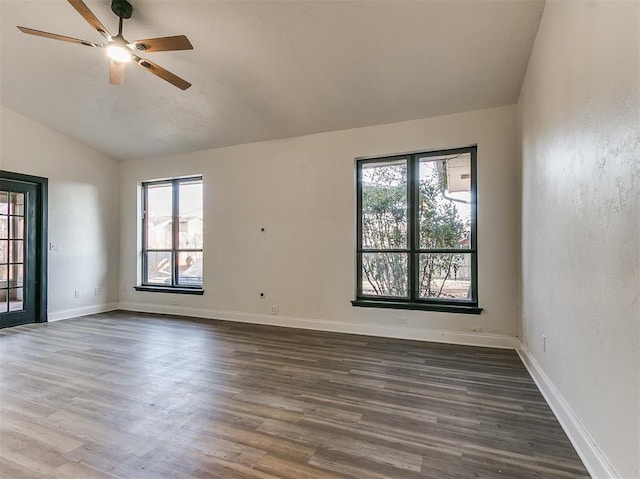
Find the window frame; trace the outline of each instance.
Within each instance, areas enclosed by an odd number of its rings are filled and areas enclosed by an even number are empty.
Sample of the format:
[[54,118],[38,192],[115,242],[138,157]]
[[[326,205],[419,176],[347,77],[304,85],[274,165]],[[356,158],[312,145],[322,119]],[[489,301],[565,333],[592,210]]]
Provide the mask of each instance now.
[[[179,203],[180,199],[180,184],[189,182],[200,181],[204,188],[203,175],[191,176],[159,180],[145,181],[141,183],[141,235],[141,284],[135,287],[136,291],[160,292],[201,295],[205,292],[202,286],[191,286],[178,283],[179,271],[179,263],[178,258],[180,253],[199,252],[204,256],[204,246],[199,249],[195,248],[179,249],[180,219]],[[171,185],[172,209],[172,240],[171,249],[149,249],[147,244],[148,218],[148,187],[158,185]],[[171,273],[171,285],[161,285],[148,282],[148,253],[162,252],[171,254],[173,267]]]
[[[477,259],[478,255],[477,234],[477,144],[465,147],[442,149],[371,158],[356,158],[356,281],[354,306],[464,313],[471,314],[480,314],[483,309],[479,307],[478,292],[478,272]],[[437,248],[420,248],[418,219],[419,189],[419,176],[420,160],[424,158],[469,153],[471,174],[470,181],[470,248]],[[362,241],[362,175],[363,165],[374,163],[406,160],[407,170],[407,248],[382,249],[374,248],[363,248]],[[421,298],[419,294],[419,256],[426,253],[444,253],[451,254],[462,253],[471,255],[471,296],[470,300],[430,298]],[[362,258],[364,253],[403,253],[407,255],[407,297],[365,295],[362,290]]]

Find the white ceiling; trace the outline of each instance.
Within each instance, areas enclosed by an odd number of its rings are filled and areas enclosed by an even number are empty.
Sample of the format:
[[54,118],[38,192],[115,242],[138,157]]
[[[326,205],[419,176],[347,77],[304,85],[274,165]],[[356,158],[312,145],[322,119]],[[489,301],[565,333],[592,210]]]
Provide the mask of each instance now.
[[[1,104],[121,161],[313,133],[407,120],[516,103],[544,4],[543,0],[341,1],[222,1],[132,0],[134,16],[124,24],[124,36],[129,40],[186,34],[194,46],[194,51],[148,53],[144,56],[194,84],[184,92],[132,63],[127,65],[124,87],[108,84],[108,61],[103,50],[26,35],[17,30],[16,24],[100,43],[104,41],[65,0],[0,0]],[[110,11],[110,0],[83,0],[112,34],[117,33],[117,17]]]

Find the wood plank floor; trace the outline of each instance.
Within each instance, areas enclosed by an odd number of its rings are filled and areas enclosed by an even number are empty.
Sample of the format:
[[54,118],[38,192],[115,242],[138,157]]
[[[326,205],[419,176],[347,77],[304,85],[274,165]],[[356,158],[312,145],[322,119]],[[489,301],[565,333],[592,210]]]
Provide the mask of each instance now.
[[587,472],[514,351],[426,343],[124,312],[120,311],[46,324],[23,326],[0,330],[0,478],[107,478],[142,479],[183,478],[336,479],[585,478]]

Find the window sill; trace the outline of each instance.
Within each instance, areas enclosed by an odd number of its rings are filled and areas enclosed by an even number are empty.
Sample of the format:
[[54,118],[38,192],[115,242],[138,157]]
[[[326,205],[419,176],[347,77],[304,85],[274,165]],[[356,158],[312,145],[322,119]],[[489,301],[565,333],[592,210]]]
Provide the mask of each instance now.
[[392,309],[415,310],[470,314],[474,314],[478,315],[482,313],[483,309],[476,306],[441,304],[392,301],[371,300],[365,299],[359,299],[351,302],[352,306],[357,307],[386,308]]
[[137,286],[133,288],[137,291],[150,292],[170,293],[177,294],[200,295],[204,295],[204,289],[188,288],[173,287],[151,286]]

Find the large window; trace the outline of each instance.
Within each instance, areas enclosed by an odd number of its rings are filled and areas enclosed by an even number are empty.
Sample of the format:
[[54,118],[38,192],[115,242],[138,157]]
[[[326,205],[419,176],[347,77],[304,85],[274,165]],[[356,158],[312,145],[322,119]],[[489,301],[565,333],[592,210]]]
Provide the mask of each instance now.
[[190,177],[142,183],[142,286],[136,289],[197,293],[202,291],[203,283],[203,186],[202,177]]
[[463,148],[357,161],[357,278],[355,306],[369,306],[479,313],[477,279],[476,212],[476,147]]

